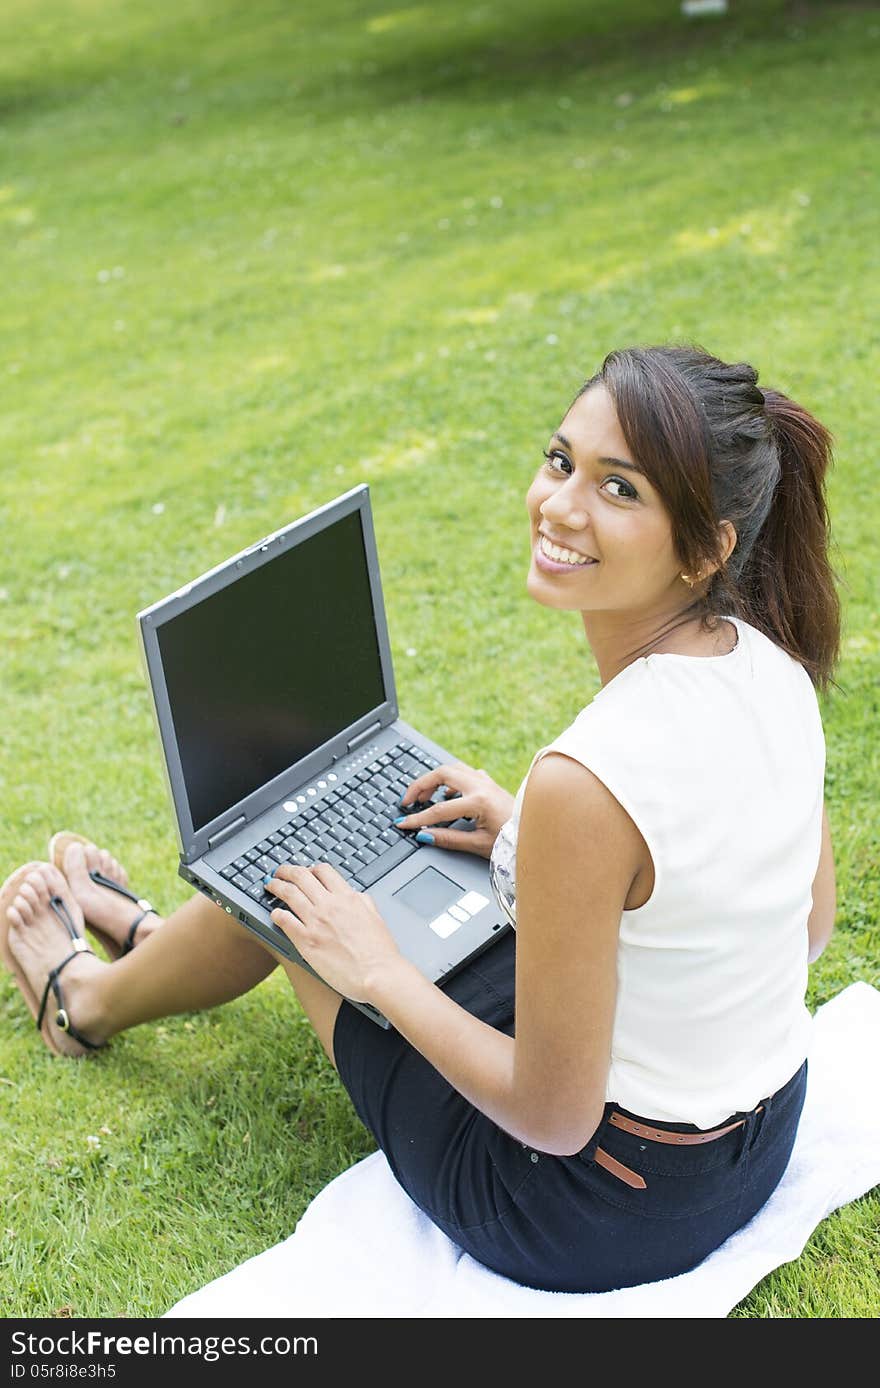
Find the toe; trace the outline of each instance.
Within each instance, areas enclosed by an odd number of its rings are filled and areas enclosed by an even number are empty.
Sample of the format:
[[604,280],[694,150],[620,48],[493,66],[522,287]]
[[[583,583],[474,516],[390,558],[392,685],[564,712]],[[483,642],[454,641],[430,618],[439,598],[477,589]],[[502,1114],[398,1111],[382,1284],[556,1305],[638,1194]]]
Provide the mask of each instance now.
[[65,877],[58,868],[51,864],[44,864],[42,870],[42,875],[47,891],[47,896],[54,895],[69,897],[70,893],[69,885]]
[[20,930],[33,919],[36,895],[31,888],[27,895],[24,890],[27,884],[21,883],[17,893],[7,908],[7,920]]
[[41,899],[36,886],[26,879],[20,886],[16,901],[20,908],[25,907],[30,915],[39,907]]
[[51,894],[48,884],[45,871],[48,865],[41,864],[29,872],[22,886],[22,893],[27,895],[34,905],[41,906],[47,902]]
[[86,850],[82,844],[75,842],[68,845],[64,859],[64,870],[71,887],[74,891],[78,893],[89,886]]
[[13,927],[18,930],[22,930],[26,926],[25,914],[30,915],[29,909],[25,906],[22,911],[19,909],[20,897],[16,897],[14,902],[7,909],[7,916],[8,920]]

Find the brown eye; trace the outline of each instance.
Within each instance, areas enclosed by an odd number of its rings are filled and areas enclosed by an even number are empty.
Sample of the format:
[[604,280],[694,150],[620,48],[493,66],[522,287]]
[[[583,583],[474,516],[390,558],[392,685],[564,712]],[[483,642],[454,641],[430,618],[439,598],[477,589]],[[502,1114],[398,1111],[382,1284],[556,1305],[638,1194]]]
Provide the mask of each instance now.
[[547,461],[547,466],[550,471],[558,470],[561,463],[568,463],[571,467],[571,460],[564,454],[556,450],[547,452],[545,449],[543,455]]
[[621,499],[628,499],[626,500],[638,499],[638,495],[634,488],[624,479],[616,477],[609,477],[605,482],[612,482],[626,489],[625,493],[611,493]]

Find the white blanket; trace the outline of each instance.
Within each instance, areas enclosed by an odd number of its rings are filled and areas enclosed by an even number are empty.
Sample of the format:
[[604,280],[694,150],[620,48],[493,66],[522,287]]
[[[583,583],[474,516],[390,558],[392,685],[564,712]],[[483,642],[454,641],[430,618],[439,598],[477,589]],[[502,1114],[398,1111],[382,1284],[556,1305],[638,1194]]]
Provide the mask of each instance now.
[[395,1181],[382,1153],[374,1153],[332,1181],[311,1203],[290,1237],[178,1302],[165,1314],[170,1317],[250,1318],[329,1317],[393,1318],[724,1317],[771,1270],[798,1257],[818,1223],[831,1212],[880,1183],[880,1107],[877,1103],[877,1058],[880,1053],[880,991],[861,982],[849,986],[815,1013],[805,1105],[791,1162],[778,1189],[757,1216],[694,1270],[671,1279],[607,1293],[554,1293],[525,1288],[491,1272],[462,1252],[419,1211]]

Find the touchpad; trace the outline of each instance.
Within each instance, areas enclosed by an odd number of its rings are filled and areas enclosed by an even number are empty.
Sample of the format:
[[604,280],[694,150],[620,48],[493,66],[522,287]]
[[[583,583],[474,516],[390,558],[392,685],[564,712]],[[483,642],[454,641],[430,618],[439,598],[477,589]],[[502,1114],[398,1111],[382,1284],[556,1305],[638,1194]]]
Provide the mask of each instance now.
[[423,918],[430,919],[458,900],[462,894],[462,887],[450,879],[433,867],[427,867],[419,875],[407,882],[392,895]]

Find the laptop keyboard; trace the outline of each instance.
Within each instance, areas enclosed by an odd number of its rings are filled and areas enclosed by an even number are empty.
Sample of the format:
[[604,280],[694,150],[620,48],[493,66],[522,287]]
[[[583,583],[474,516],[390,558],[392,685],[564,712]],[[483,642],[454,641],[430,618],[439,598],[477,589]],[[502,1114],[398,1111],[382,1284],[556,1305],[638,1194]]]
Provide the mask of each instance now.
[[[402,814],[414,813],[429,802],[416,802],[402,810],[398,804],[405,789],[418,777],[441,763],[424,749],[402,741],[348,778],[343,785],[330,791],[292,816],[289,821],[222,869],[220,874],[268,910],[283,904],[264,889],[263,878],[284,862],[308,867],[316,862],[330,862],[353,888],[365,890],[419,848],[411,835],[394,827],[392,821]],[[333,772],[321,779],[332,780]]]

